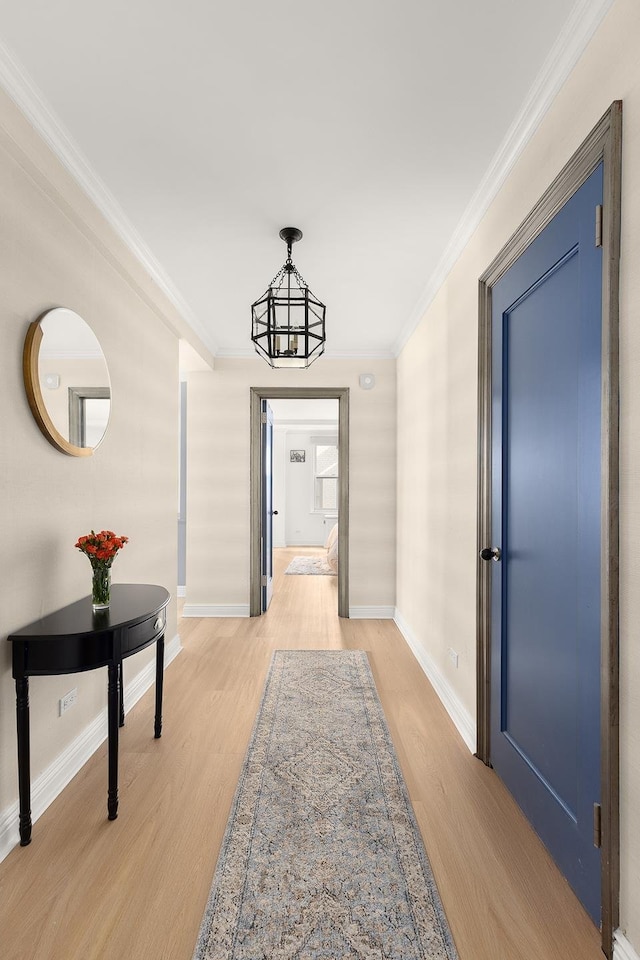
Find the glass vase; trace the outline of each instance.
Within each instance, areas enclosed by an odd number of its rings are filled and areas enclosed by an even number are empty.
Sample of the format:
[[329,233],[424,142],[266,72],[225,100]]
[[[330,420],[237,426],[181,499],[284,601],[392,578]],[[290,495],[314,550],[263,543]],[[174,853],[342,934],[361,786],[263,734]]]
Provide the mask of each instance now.
[[103,565],[93,565],[92,588],[92,607],[94,612],[107,609],[110,603],[111,568]]

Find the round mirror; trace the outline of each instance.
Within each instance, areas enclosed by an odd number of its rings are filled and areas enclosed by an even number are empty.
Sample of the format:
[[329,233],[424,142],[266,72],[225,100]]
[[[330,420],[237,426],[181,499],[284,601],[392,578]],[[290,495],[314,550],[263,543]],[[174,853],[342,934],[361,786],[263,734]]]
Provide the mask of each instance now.
[[109,420],[111,399],[110,382],[107,364],[98,340],[88,324],[76,313],[66,308],[56,308],[48,311],[30,325],[26,336],[23,359],[24,380],[28,401],[35,419],[46,438],[60,451],[73,456],[90,456],[104,437]]

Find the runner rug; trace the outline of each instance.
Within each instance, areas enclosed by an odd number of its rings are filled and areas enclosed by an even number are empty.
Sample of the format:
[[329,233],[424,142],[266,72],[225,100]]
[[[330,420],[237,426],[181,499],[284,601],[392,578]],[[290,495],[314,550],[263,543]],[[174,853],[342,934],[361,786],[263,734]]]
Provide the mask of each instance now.
[[365,651],[277,651],[274,656],[234,800],[193,960],[412,960],[419,958],[454,960],[457,956],[375,688]]

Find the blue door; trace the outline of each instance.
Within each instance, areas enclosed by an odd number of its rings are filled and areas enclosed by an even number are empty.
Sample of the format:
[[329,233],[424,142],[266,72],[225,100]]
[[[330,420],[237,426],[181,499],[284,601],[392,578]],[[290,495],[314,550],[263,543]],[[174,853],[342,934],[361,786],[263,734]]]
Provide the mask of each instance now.
[[273,413],[266,399],[262,399],[261,404],[261,452],[262,468],[261,491],[261,548],[261,578],[262,582],[261,595],[261,604],[262,612],[266,612],[271,602],[273,587],[273,550],[272,546],[273,512]]
[[491,618],[491,761],[596,924],[600,923],[600,851],[594,845],[594,804],[600,803],[600,581],[601,345],[602,252],[595,242],[596,207],[602,203],[602,168],[601,164],[492,289],[492,530],[493,548]]

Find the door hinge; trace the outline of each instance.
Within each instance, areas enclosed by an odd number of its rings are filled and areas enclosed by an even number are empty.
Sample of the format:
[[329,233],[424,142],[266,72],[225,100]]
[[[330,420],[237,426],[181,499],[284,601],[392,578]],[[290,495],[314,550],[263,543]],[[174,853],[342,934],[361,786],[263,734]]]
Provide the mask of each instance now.
[[266,587],[267,585],[267,577],[266,575],[262,575],[261,582],[262,587]]
[[595,247],[602,247],[603,215],[603,209],[602,205],[597,205],[596,208],[595,231]]
[[599,848],[601,847],[602,833],[602,814],[601,805],[598,803],[594,803],[593,808],[593,839],[594,847]]
[[266,425],[267,423],[267,416],[266,412],[262,412],[261,415],[261,424]]

